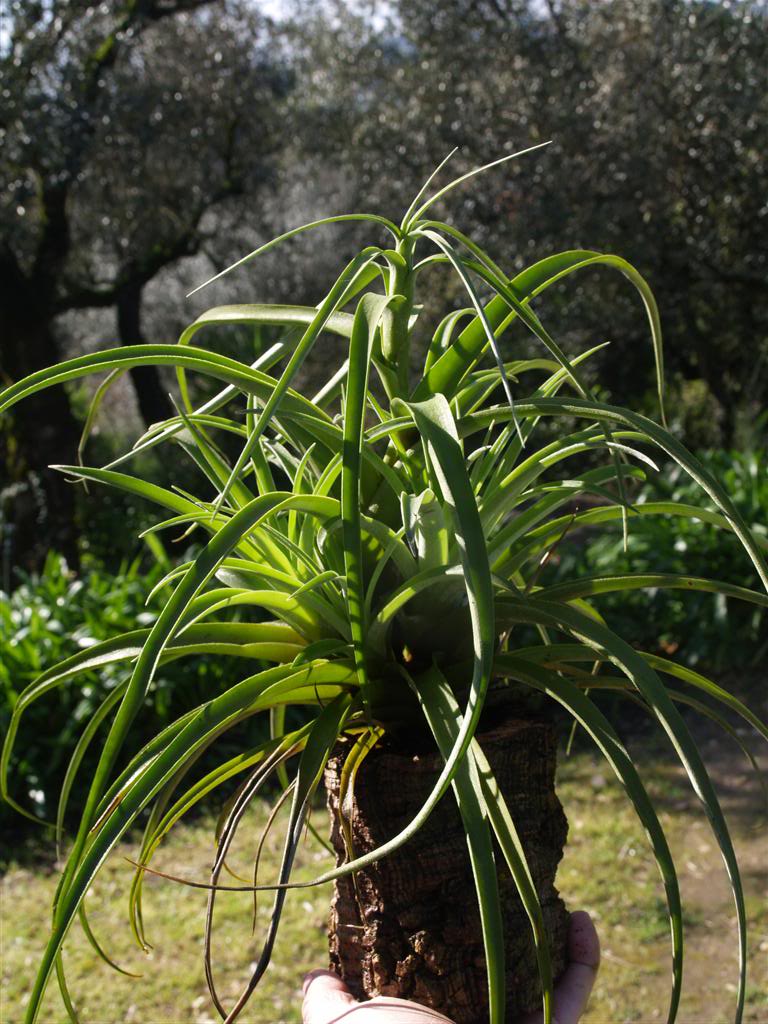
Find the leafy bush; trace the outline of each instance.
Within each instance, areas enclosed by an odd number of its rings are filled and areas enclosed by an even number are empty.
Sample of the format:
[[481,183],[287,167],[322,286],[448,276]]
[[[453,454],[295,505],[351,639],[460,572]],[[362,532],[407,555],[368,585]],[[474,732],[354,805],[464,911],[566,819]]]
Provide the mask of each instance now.
[[[719,594],[653,590],[621,591],[605,596],[600,610],[617,633],[632,636],[636,646],[661,654],[672,654],[689,665],[703,665],[713,672],[756,664],[768,649],[768,623],[763,609]],[[759,587],[759,577],[735,536],[694,518],[650,516],[633,518],[626,551],[619,528],[610,533],[602,523],[597,536],[584,537],[584,543],[562,545],[552,560],[554,581],[616,573],[671,573],[710,578],[749,588]],[[766,537],[768,516],[768,461],[762,452],[715,451],[702,453],[701,462],[720,482],[757,537]],[[701,489],[675,464],[665,466],[641,488],[635,504],[665,501],[681,506],[701,504]]]
[[[20,585],[10,594],[0,591],[0,731],[6,733],[15,703],[23,690],[46,670],[75,654],[132,629],[153,625],[164,602],[163,587],[153,594],[153,589],[162,579],[165,569],[140,557],[122,565],[114,575],[93,559],[87,562],[82,575],[72,573],[63,557],[51,551],[40,575],[22,574]],[[71,755],[81,733],[108,695],[127,682],[132,668],[123,662],[107,663],[82,675],[81,685],[56,687],[39,700],[31,703],[24,717],[13,775],[14,797],[49,821],[55,810],[56,799]],[[166,724],[210,694],[226,687],[232,681],[226,660],[197,658],[169,663],[157,676],[147,694],[144,711],[132,742],[138,750],[154,731],[149,722]],[[70,800],[73,813],[80,813],[89,782],[88,765],[96,763],[98,750],[91,752],[78,776]],[[0,804],[0,826],[17,828],[22,820],[5,803]]]

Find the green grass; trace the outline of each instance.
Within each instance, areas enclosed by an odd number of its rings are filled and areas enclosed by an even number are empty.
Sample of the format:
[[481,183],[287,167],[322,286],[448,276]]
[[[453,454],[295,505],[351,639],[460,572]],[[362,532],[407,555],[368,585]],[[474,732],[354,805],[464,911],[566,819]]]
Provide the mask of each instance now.
[[[568,846],[557,880],[568,906],[587,909],[596,921],[603,948],[601,971],[583,1024],[608,1024],[665,1020],[670,976],[668,917],[651,849],[614,779],[590,756],[583,754],[561,762],[558,789],[570,822]],[[722,862],[697,801],[676,766],[660,755],[655,748],[638,758],[638,766],[658,807],[679,871],[683,903],[686,946],[683,991],[679,1020],[683,1024],[719,1024],[733,1020],[736,989],[732,982],[736,970],[737,945],[734,909]],[[738,752],[721,740],[716,744],[717,762],[712,766],[745,874],[745,894],[751,935],[748,994],[744,1020],[758,1024],[768,1020],[768,891],[764,849],[764,815],[759,787],[740,762]]]
[[[144,975],[140,980],[119,976],[99,961],[76,926],[65,944],[65,961],[73,997],[84,1024],[112,1024],[116,1021],[134,1021],[144,1024],[212,1021],[218,1018],[207,993],[203,970],[202,947],[206,894],[156,877],[146,879],[145,917],[148,937],[154,948],[146,957],[132,942],[126,915],[126,898],[133,871],[123,857],[136,855],[136,846],[126,843],[117,848],[97,881],[87,902],[93,929],[121,966]],[[58,877],[54,871],[27,866],[12,866],[2,885],[2,1024],[20,1020],[46,937],[46,911]],[[290,894],[283,922],[282,956],[277,957],[243,1017],[245,1024],[272,1024],[277,1021],[300,1021],[300,989],[303,973],[324,963],[329,885],[319,890],[298,890]],[[250,928],[251,900],[247,894],[220,894],[214,943],[216,976],[223,998],[230,1002],[250,973],[248,969],[257,952]],[[207,878],[212,851],[213,821],[204,819],[172,832],[157,862],[158,869],[197,879]],[[309,877],[328,856],[310,837],[302,851],[298,879]],[[50,986],[40,1019],[47,1024],[67,1019],[56,986]],[[263,878],[274,876],[279,860],[281,837],[276,830],[268,841]],[[249,874],[248,858],[241,848],[231,860],[232,869]],[[256,816],[266,808],[263,803],[254,807],[253,828],[244,827],[243,835],[257,841]],[[268,896],[262,910],[262,924],[268,913]]]
[[[571,824],[568,847],[558,880],[569,907],[589,909],[597,923],[603,946],[603,964],[584,1024],[665,1020],[670,970],[667,914],[654,859],[643,834],[613,778],[590,754],[580,753],[561,763],[559,790]],[[201,953],[205,894],[156,877],[147,879],[146,920],[153,951],[148,957],[132,946],[125,916],[126,892],[132,872],[123,857],[135,853],[134,845],[122,844],[97,881],[88,903],[93,926],[122,965],[145,974],[141,980],[120,977],[101,964],[76,929],[65,947],[68,975],[84,1024],[121,1021],[191,1024],[217,1020],[206,992]],[[711,1024],[732,1020],[737,943],[731,898],[718,853],[694,798],[669,763],[648,757],[640,766],[658,802],[680,868],[686,927],[686,967],[680,1018],[681,1024]],[[715,774],[724,789],[724,801],[745,871],[747,904],[752,940],[745,1020],[757,1024],[768,1021],[768,904],[762,835],[754,828],[759,812],[758,788],[743,775],[738,753],[721,744]],[[2,1023],[19,1020],[45,938],[46,907],[55,887],[56,873],[29,859],[10,865],[2,886]],[[247,1024],[300,1021],[300,983],[305,970],[326,964],[325,935],[329,890],[297,890],[288,898],[277,955],[244,1015]],[[221,894],[214,940],[217,975],[224,998],[231,998],[246,979],[255,949],[250,933],[249,896]],[[156,867],[192,878],[205,879],[212,850],[212,821],[203,819],[170,834]],[[310,836],[301,853],[299,878],[315,873],[327,856]],[[66,1019],[57,991],[50,988],[41,1019],[48,1024]],[[276,872],[281,838],[277,829],[269,839],[264,878]],[[241,833],[256,840],[264,804],[251,810],[253,827]],[[231,866],[248,874],[249,852],[240,847]],[[314,821],[322,823],[324,811],[318,809]]]

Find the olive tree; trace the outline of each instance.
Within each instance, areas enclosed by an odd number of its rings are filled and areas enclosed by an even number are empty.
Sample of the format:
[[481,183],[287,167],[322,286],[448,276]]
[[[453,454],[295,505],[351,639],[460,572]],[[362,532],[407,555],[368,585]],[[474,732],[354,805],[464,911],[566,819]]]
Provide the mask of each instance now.
[[[7,382],[18,379],[62,357],[57,318],[70,311],[97,308],[114,310],[117,340],[126,345],[147,341],[141,313],[144,289],[162,270],[199,251],[211,226],[205,218],[229,204],[257,201],[270,176],[270,162],[278,144],[276,105],[288,86],[288,77],[268,54],[268,24],[251,5],[197,0],[134,0],[117,5],[12,3],[0,59],[3,81],[1,169],[10,186],[0,200],[0,301],[4,318],[0,371]],[[57,548],[76,561],[74,489],[46,468],[76,446],[79,427],[68,395],[57,390],[18,412],[2,436],[2,462],[6,484],[5,518],[17,526],[13,560],[34,564],[47,547]],[[137,367],[132,373],[139,409],[147,424],[171,412],[165,388],[155,368]]]

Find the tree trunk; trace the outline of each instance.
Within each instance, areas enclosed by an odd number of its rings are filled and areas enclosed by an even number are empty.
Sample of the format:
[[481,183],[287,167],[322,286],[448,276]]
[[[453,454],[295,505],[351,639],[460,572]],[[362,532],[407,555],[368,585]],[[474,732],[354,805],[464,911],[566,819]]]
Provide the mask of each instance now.
[[[157,366],[134,366],[129,371],[136,395],[140,413],[143,421],[147,427],[173,416],[174,412],[173,406],[161,381]],[[126,346],[146,343],[141,324],[141,306],[143,290],[143,281],[131,280],[120,289],[117,296],[117,316],[118,328],[121,344]]]
[[[28,570],[40,569],[48,549],[63,553],[71,567],[77,568],[78,558],[76,512],[76,489],[61,473],[47,468],[53,464],[71,464],[75,459],[80,431],[64,390],[60,385],[45,389],[29,399],[24,399],[3,417],[0,426],[0,522],[3,545],[2,559],[6,566],[21,566]],[[49,314],[30,296],[21,291],[14,298],[6,293],[0,347],[0,382],[7,384],[60,360]]]
[[[331,965],[358,998],[382,995],[411,999],[445,1013],[458,1024],[488,1024],[487,980],[479,915],[465,834],[451,790],[442,799],[420,832],[400,850],[355,875],[335,882],[329,933]],[[542,715],[527,718],[518,713],[477,736],[512,812],[542,904],[556,978],[564,968],[568,915],[553,882],[567,836],[567,822],[554,788],[556,741],[553,725]],[[357,774],[350,817],[354,854],[369,852],[406,826],[426,799],[442,764],[438,754],[417,755],[381,746],[370,752]],[[540,988],[530,924],[499,849],[495,849],[505,933],[507,1021],[515,1021],[521,1012],[540,1006]],[[339,864],[346,860],[339,824],[339,782],[346,750],[340,746],[328,764],[325,777],[331,821],[331,837]]]

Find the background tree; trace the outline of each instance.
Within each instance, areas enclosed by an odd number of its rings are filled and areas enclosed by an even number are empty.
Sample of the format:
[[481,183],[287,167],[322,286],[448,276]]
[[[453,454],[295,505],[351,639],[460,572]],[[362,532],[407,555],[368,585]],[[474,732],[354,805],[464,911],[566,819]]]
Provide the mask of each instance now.
[[[267,55],[267,24],[250,5],[196,0],[136,0],[121,5],[19,3],[12,5],[2,57],[3,91],[3,175],[10,182],[0,205],[0,301],[4,318],[0,364],[4,378],[17,379],[61,358],[57,318],[68,311],[112,307],[116,314],[117,339],[123,344],[143,343],[142,300],[145,287],[165,268],[200,250],[206,238],[206,215],[246,196],[251,205],[270,178],[270,159],[277,145],[276,105],[289,80]],[[59,389],[19,412],[3,433],[2,458],[11,499],[4,502],[6,515],[17,528],[14,559],[34,563],[51,546],[77,561],[74,489],[47,468],[50,463],[70,462],[80,431],[66,394]],[[168,415],[171,406],[157,370],[144,368],[132,374],[141,415],[147,424]]]
[[[332,34],[319,18],[296,27],[304,49],[302,87],[294,93],[298,129],[312,135],[312,148],[334,154],[341,164],[357,170],[346,206],[366,205],[397,218],[420,183],[455,145],[462,148],[454,160],[468,165],[551,138],[552,145],[481,180],[450,204],[468,226],[483,223],[484,243],[512,270],[536,254],[577,245],[622,253],[647,274],[661,305],[671,377],[706,382],[696,393],[715,397],[725,442],[733,438],[740,409],[748,421],[764,402],[768,380],[768,293],[764,237],[768,213],[765,198],[768,139],[768,8],[766,4],[673,0],[616,0],[600,5],[581,0],[454,0],[443,5],[410,0],[392,5],[389,21],[355,17],[356,4],[337,5]],[[642,311],[621,283],[598,271],[599,279],[585,291],[569,285],[558,299],[572,308],[568,320],[583,323],[583,334],[572,342],[611,340],[599,371],[618,401],[650,386],[652,368]],[[601,309],[612,309],[610,338],[595,334],[605,329]],[[558,303],[548,297],[543,315],[556,320]]]
[[[3,81],[0,166],[10,185],[0,201],[0,371],[12,379],[57,359],[65,325],[81,345],[86,309],[113,313],[116,342],[173,338],[167,291],[216,270],[278,231],[329,212],[364,207],[398,217],[428,174],[453,147],[455,169],[551,138],[552,146],[490,174],[451,200],[451,216],[479,233],[480,239],[510,271],[544,252],[580,245],[623,253],[645,272],[661,303],[674,407],[693,444],[730,443],[764,405],[768,375],[768,303],[765,266],[768,30],[767,3],[666,0],[549,0],[395,1],[383,7],[342,0],[284,6],[291,17],[270,23],[257,0],[140,0],[105,6],[71,3],[13,3],[0,41]],[[15,560],[33,562],[48,545],[76,555],[72,488],[44,471],[49,462],[70,461],[78,432],[69,399],[54,391],[4,424],[5,503],[16,521]],[[567,320],[572,351],[596,341],[611,341],[595,370],[618,402],[653,389],[644,313],[622,282],[595,270],[597,279],[551,291],[541,311],[555,331]],[[299,239],[201,297],[201,304],[244,298],[244,282],[260,300],[300,299],[311,304],[323,294],[339,248],[353,251],[365,228],[328,229],[328,260]],[[152,368],[133,375],[140,413],[147,423],[167,414],[166,384]],[[207,255],[191,279],[187,256]],[[533,343],[522,332],[514,342],[522,352]],[[602,311],[611,304],[609,337]]]

